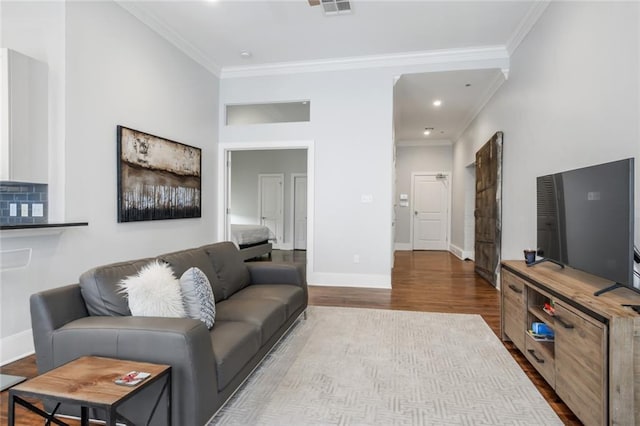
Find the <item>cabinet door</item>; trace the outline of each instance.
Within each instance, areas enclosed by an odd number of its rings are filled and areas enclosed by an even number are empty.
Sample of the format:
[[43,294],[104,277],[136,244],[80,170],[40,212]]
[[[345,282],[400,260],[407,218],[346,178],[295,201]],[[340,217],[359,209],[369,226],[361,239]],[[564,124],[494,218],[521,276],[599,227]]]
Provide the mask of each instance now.
[[47,183],[48,177],[48,70],[46,64],[9,49],[2,48],[0,54],[0,180],[5,180],[38,183]]
[[607,374],[606,370],[607,362],[607,351],[606,326],[564,304],[556,303],[555,353],[556,375],[556,392],[568,406],[585,425],[599,425],[606,424],[607,402]]
[[523,351],[525,356],[534,367],[543,377],[552,388],[555,387],[555,371],[554,344],[551,342],[542,342],[536,341],[530,336],[525,336],[525,341],[526,351]]
[[502,329],[503,337],[509,338],[520,351],[525,352],[525,346],[526,318],[525,287],[524,282],[519,278],[504,269],[501,274],[502,278],[502,284],[501,288],[502,298]]

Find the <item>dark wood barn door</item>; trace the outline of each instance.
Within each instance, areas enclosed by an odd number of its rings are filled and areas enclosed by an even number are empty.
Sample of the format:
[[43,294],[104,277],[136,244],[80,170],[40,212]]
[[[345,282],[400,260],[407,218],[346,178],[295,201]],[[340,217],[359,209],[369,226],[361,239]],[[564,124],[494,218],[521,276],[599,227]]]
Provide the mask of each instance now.
[[476,177],[475,214],[475,271],[481,276],[495,286],[497,285],[501,248],[501,203],[502,132],[497,132],[476,154]]

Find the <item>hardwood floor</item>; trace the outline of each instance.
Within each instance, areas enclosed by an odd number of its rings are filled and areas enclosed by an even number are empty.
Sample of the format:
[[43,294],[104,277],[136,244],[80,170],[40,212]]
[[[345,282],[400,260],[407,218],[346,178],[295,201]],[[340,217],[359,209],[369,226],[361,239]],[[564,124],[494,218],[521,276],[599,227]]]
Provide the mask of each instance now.
[[[313,286],[309,289],[309,303],[313,305],[372,308],[434,312],[480,314],[496,335],[500,336],[500,294],[497,290],[473,272],[473,262],[464,262],[447,252],[396,252],[394,268],[392,274],[392,290],[378,289]],[[566,425],[581,425],[579,421],[525,358],[509,343],[504,343],[506,347],[543,396]],[[31,356],[0,368],[1,373],[32,377],[36,375],[35,357]],[[305,252],[288,252],[274,250],[272,257],[273,261],[305,263]],[[26,415],[22,409],[18,407],[20,419],[16,424],[21,426],[39,424],[43,423],[38,417]],[[1,393],[0,426],[7,423],[7,391]],[[74,425],[79,423],[69,422]]]
[[[392,274],[392,290],[357,288],[327,287],[310,287],[310,305],[357,307],[433,312],[480,314],[497,336],[500,337],[500,293],[486,281],[474,273],[474,263],[460,260],[448,252],[425,251],[411,252],[396,252],[394,268]],[[566,425],[581,425],[581,423],[528,361],[510,342],[504,342],[505,346],[553,409]]]

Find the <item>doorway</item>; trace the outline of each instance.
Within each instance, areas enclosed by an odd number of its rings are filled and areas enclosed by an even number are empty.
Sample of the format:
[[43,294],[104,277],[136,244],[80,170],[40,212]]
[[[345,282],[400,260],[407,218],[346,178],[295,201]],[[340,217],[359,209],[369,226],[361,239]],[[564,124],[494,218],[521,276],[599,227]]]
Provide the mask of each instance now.
[[448,173],[412,173],[413,214],[411,222],[412,250],[448,250],[449,246],[450,200],[450,177]]
[[[230,240],[230,232],[229,228],[231,223],[250,224],[259,224],[258,188],[257,173],[268,174],[272,170],[259,170],[265,163],[263,154],[283,152],[292,150],[304,153],[305,157],[303,170],[295,170],[298,174],[305,174],[307,183],[306,194],[307,209],[305,234],[306,240],[306,266],[307,277],[312,276],[314,269],[314,252],[313,248],[314,234],[314,180],[315,172],[314,145],[313,141],[275,141],[271,142],[248,142],[220,143],[218,149],[218,158],[217,228],[216,241]],[[287,219],[292,217],[287,194],[285,188],[285,223],[282,229],[286,243],[281,249],[293,250],[293,243],[290,239],[293,233]],[[255,152],[258,160],[253,162],[251,166],[245,169],[232,162],[232,158],[236,159],[248,152]],[[237,190],[232,191],[232,170],[235,177],[239,177],[242,187]],[[286,171],[284,181],[287,187],[290,180]],[[253,192],[252,198],[246,195]]]

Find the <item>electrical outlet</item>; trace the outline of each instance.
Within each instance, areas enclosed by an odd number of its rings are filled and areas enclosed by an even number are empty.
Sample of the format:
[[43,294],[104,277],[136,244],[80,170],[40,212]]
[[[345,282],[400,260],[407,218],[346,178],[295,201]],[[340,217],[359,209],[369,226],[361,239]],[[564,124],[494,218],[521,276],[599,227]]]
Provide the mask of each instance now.
[[44,214],[43,203],[33,203],[32,206],[32,216],[35,217],[43,217]]
[[29,204],[23,204],[25,203],[21,204],[21,217],[28,217],[29,215]]
[[357,254],[353,256],[353,263],[358,264],[360,262],[360,258]]
[[13,217],[17,216],[17,203],[10,203],[9,206],[9,216]]

